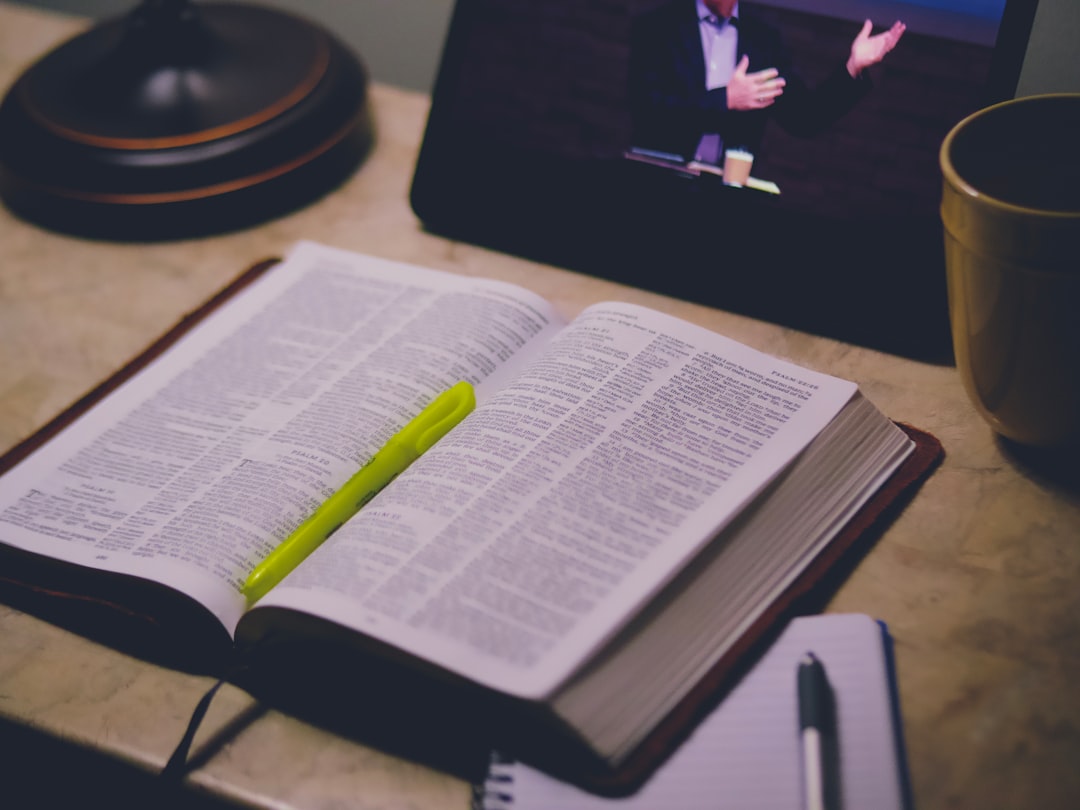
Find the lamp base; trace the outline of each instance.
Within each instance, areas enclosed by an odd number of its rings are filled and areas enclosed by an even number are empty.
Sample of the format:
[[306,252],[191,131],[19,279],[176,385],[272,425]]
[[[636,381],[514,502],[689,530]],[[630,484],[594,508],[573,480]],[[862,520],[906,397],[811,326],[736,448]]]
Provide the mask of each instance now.
[[343,181],[365,157],[374,136],[367,100],[367,74],[360,62],[324,29],[285,13],[242,4],[196,4],[148,0],[126,16],[104,22],[59,46],[25,71],[0,104],[0,197],[14,212],[28,220],[59,231],[106,239],[155,240],[210,234],[251,225],[306,204]]

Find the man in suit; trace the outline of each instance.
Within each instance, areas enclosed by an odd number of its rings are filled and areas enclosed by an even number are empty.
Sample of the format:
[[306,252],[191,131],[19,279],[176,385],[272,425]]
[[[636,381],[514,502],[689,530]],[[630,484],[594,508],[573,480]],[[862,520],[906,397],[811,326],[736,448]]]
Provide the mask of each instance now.
[[810,88],[799,79],[777,32],[748,11],[742,14],[737,0],[675,0],[637,18],[633,28],[630,74],[630,90],[635,146],[722,165],[722,148],[737,147],[756,152],[770,117],[791,134],[808,137],[818,134],[851,109],[871,88],[866,69],[882,60],[901,38],[905,26],[899,22],[880,34],[871,35],[872,24],[868,19],[852,44],[847,58],[818,87]]

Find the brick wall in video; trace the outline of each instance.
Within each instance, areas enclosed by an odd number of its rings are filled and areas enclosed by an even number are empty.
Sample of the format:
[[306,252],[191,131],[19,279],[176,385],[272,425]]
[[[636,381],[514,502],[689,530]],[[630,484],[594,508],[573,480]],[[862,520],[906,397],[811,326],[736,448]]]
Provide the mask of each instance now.
[[[630,24],[635,14],[657,5],[657,0],[488,0],[480,7],[483,22],[473,27],[472,54],[461,70],[456,114],[460,124],[480,142],[508,143],[577,158],[617,158],[630,143],[627,82]],[[799,140],[770,125],[754,166],[754,174],[780,184],[782,205],[846,217],[935,215],[940,195],[937,149],[951,125],[980,106],[992,47],[909,31],[884,63],[871,69],[875,87],[853,112],[816,139]],[[756,11],[781,31],[800,75],[812,83],[842,62],[859,27],[857,22],[757,4]]]

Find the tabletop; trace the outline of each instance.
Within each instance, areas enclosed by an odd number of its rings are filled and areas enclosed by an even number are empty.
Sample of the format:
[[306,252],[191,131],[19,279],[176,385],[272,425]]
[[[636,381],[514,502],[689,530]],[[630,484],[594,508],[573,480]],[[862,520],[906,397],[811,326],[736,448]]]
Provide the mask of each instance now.
[[[408,205],[408,191],[429,105],[426,95],[375,83],[370,94],[378,139],[370,156],[344,185],[302,210],[247,230],[195,240],[134,244],[82,240],[42,230],[0,209],[0,452],[26,437],[135,354],[251,263],[304,239],[462,274],[499,278],[531,288],[571,316],[595,301],[617,298],[660,309],[818,370],[854,380],[888,416],[934,433],[945,446],[946,459],[836,591],[826,610],[867,613],[886,621],[894,638],[898,683],[914,804],[920,810],[960,807],[1080,807],[1080,498],[1077,475],[1050,474],[1034,460],[997,440],[972,409],[953,367],[887,354],[442,238],[424,230]],[[149,774],[161,770],[210,680],[135,659],[0,604],[0,721]],[[194,790],[225,800],[266,807],[468,808],[470,786],[452,775],[377,751],[272,710],[259,711],[245,693],[226,685],[212,705],[193,747],[206,755],[187,781]],[[85,27],[84,20],[0,2],[0,90],[50,47]]]

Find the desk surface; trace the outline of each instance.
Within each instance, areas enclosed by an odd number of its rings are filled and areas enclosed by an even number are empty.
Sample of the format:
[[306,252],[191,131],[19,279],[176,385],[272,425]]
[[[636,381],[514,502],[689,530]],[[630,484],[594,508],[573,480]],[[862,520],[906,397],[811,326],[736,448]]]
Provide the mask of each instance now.
[[[663,309],[771,353],[856,381],[890,417],[933,431],[944,443],[947,459],[837,592],[828,610],[866,612],[887,621],[895,638],[899,685],[915,805],[920,810],[957,807],[1080,807],[1080,496],[1077,483],[1048,480],[1000,445],[972,410],[954,369],[887,355],[442,239],[422,231],[408,206],[407,192],[429,102],[423,95],[375,85],[372,95],[379,140],[373,154],[347,184],[306,210],[244,232],[192,241],[144,245],[96,243],[48,233],[0,212],[0,451],[31,433],[256,259],[280,253],[301,238],[465,274],[497,277],[532,288],[571,315],[594,301],[616,297]],[[162,767],[209,682],[132,659],[0,604],[0,718],[155,772]],[[468,807],[469,787],[451,776],[374,751],[272,711],[263,714],[230,739],[190,779],[197,787],[225,797],[273,807]],[[0,2],[0,88],[6,88],[33,59],[83,25],[80,21]],[[227,686],[213,704],[194,749],[251,708],[251,698]]]

